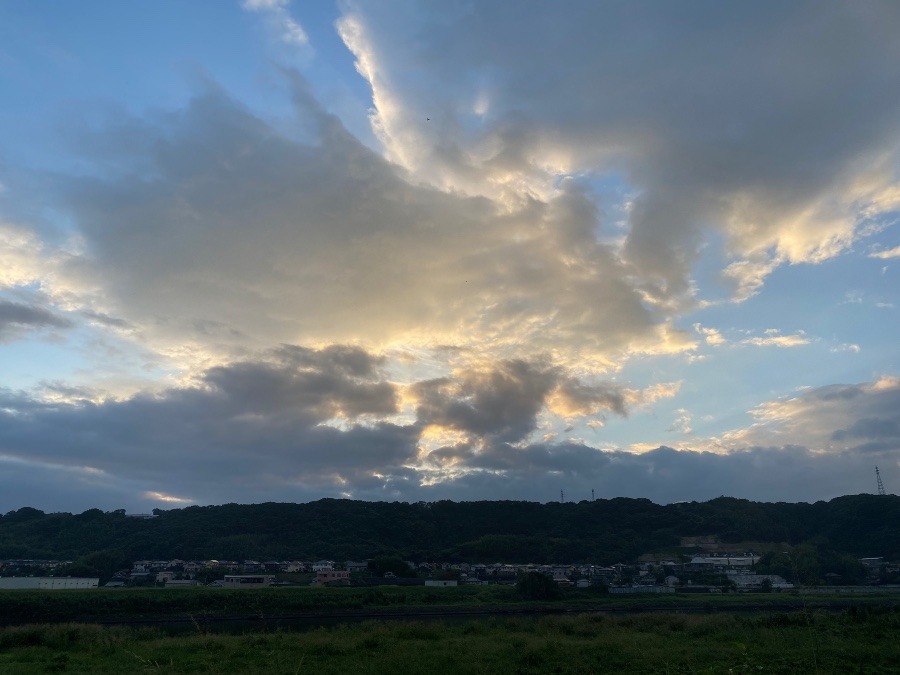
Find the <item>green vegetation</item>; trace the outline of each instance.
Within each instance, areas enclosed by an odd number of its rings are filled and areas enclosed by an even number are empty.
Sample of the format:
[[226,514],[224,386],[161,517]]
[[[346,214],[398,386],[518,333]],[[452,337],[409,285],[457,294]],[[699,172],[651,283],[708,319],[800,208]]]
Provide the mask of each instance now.
[[418,611],[490,611],[546,609],[557,611],[611,610],[615,611],[694,607],[707,611],[716,611],[738,606],[763,610],[767,608],[868,607],[896,606],[896,602],[888,596],[851,597],[799,596],[792,593],[756,594],[675,594],[659,596],[609,595],[601,588],[560,590],[540,582],[524,582],[519,586],[485,586],[444,588],[416,587],[268,588],[248,590],[198,588],[165,589],[147,588],[105,590],[42,591],[30,590],[0,591],[0,619],[7,624],[113,621],[126,620],[197,621],[203,623],[209,617],[246,616],[272,619],[293,615],[350,615],[361,612],[412,613]]
[[487,619],[474,621],[370,622],[299,632],[254,632],[236,635],[209,634],[199,630],[188,636],[172,636],[150,629],[133,630],[86,625],[26,626],[0,630],[0,671],[20,673],[74,672],[109,673],[336,673],[658,673],[666,675],[728,673],[894,673],[900,660],[900,613],[893,609],[832,615],[808,613],[743,616],[723,614],[710,615],[572,616],[531,619]]
[[775,574],[804,585],[818,585],[822,583],[826,574],[832,575],[837,583],[846,584],[856,584],[865,581],[866,576],[864,567],[859,560],[848,554],[844,554],[808,543],[782,552],[769,552],[763,555],[755,567],[756,572],[762,574]]
[[296,613],[324,612],[373,608],[395,608],[441,606],[466,606],[501,605],[520,601],[512,586],[487,586],[438,589],[421,586],[411,587],[384,587],[360,588],[269,588],[246,590],[197,588],[177,589],[148,588],[72,591],[47,591],[25,590],[0,591],[0,618],[18,623],[40,622],[83,621],[122,618],[174,618],[237,615],[274,616]]
[[388,573],[401,578],[412,578],[416,577],[416,571],[409,566],[406,562],[398,558],[390,557],[376,557],[368,562],[368,571],[372,574],[378,577],[383,577]]
[[556,600],[562,598],[562,590],[552,578],[538,572],[531,571],[519,576],[516,585],[516,590],[520,597],[526,600]]
[[[853,576],[840,556],[900,558],[900,496],[856,495],[813,504],[761,503],[723,497],[703,503],[692,502],[661,506],[644,499],[616,499],[566,503],[478,502],[392,503],[326,499],[305,504],[226,505],[159,511],[156,519],[129,519],[122,511],[107,513],[94,509],[76,515],[23,508],[0,517],[0,558],[75,559],[100,551],[127,559],[329,559],[340,560],[385,557],[419,561],[610,563],[630,560],[647,551],[677,550],[682,536],[716,535],[724,542],[757,541],[794,546],[811,541],[819,552],[819,573],[826,574],[830,564]],[[104,560],[94,560],[92,569],[99,570]]]

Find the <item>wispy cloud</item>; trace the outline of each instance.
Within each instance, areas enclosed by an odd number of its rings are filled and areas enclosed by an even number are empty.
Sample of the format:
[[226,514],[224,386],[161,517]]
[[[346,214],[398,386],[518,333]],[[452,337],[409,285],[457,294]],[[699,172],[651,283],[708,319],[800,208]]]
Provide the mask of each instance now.
[[873,258],[882,259],[891,259],[900,258],[900,245],[893,248],[877,251],[870,253],[869,257]]
[[810,344],[811,340],[806,335],[803,331],[790,335],[770,334],[764,337],[753,337],[742,340],[741,344],[766,347],[771,346],[785,348],[802,346]]
[[242,6],[246,11],[262,13],[266,18],[267,23],[274,36],[283,43],[294,45],[307,45],[309,41],[308,35],[301,25],[291,15],[289,9],[291,0],[243,0]]

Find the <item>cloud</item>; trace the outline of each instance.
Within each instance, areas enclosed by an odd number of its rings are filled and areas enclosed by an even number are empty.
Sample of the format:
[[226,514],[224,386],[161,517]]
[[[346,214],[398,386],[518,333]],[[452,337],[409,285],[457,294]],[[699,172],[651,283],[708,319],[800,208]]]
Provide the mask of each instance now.
[[73,324],[70,320],[60,316],[44,308],[0,299],[0,341],[7,341],[21,336],[24,331],[48,328],[69,328]]
[[175,506],[184,505],[192,503],[193,499],[179,497],[156,491],[146,491],[143,496],[144,498],[153,502],[161,502],[165,504],[169,504]]
[[512,360],[457,369],[451,376],[416,383],[408,388],[406,395],[414,405],[417,422],[426,428],[430,447],[446,437],[453,438],[455,443],[475,447],[499,442],[518,443],[526,440],[539,427],[538,416],[545,410],[567,421],[588,417],[587,423],[602,424],[609,413],[625,417],[631,410],[677,394],[681,383],[659,383],[642,390],[629,388],[613,382],[583,381],[562,368],[519,360]]
[[575,182],[566,182],[546,201],[531,197],[505,201],[443,192],[408,182],[399,170],[352,138],[337,119],[322,110],[299,77],[291,76],[298,120],[311,134],[309,143],[287,138],[214,88],[200,93],[184,110],[150,121],[130,120],[106,146],[105,154],[119,152],[116,162],[97,175],[59,177],[57,198],[81,228],[84,254],[65,262],[65,282],[91,289],[90,310],[128,322],[137,337],[165,352],[193,344],[217,356],[238,348],[263,349],[274,343],[311,344],[355,342],[380,352],[396,345],[419,350],[449,345],[502,359],[553,353],[560,361],[607,367],[623,353],[673,351],[690,346],[662,315],[647,307],[626,266],[596,236],[597,206]]
[[556,500],[562,488],[569,500],[589,499],[593,488],[598,498],[621,497],[648,498],[659,503],[711,499],[723,495],[767,501],[811,501],[873,490],[870,463],[849,455],[820,456],[802,447],[756,447],[725,454],[658,447],[640,454],[618,451],[602,451],[577,443],[537,444],[522,447],[504,445],[474,453],[457,453],[452,465],[434,470],[443,479],[416,493],[427,499],[459,498],[521,499],[523,495],[538,495],[541,501]]
[[839,384],[807,389],[793,397],[766,402],[750,411],[756,421],[750,427],[725,434],[718,441],[721,448],[726,450],[754,446],[791,446],[804,447],[815,453],[873,453],[896,458],[900,452],[900,436],[896,433],[900,423],[900,377],[885,376],[873,382],[857,384]]
[[337,417],[353,420],[364,415],[384,416],[397,412],[397,395],[394,386],[387,382],[373,380],[377,375],[375,359],[361,349],[341,346],[331,346],[318,351],[297,347],[288,347],[276,352],[276,360],[271,363],[252,361],[213,367],[204,373],[201,382],[223,396],[234,415],[244,417],[254,425],[279,424],[284,416],[290,424],[306,419],[311,425]]
[[[341,495],[364,499],[552,499],[560,488],[570,495],[641,496],[661,502],[710,498],[723,494],[756,499],[783,500],[814,499],[867,490],[872,457],[887,465],[900,449],[898,378],[807,390],[792,399],[769,402],[755,410],[756,424],[718,439],[718,452],[702,451],[703,439],[694,439],[697,449],[648,448],[643,453],[603,450],[579,442],[529,441],[538,410],[557,382],[558,372],[515,361],[492,370],[460,372],[456,381],[419,382],[418,420],[403,424],[377,420],[397,406],[396,389],[382,379],[380,359],[351,347],[270,352],[266,358],[214,368],[194,385],[118,401],[42,401],[14,392],[0,392],[0,456],[4,510],[33,502],[21,485],[60,485],[59,492],[46,492],[42,508],[103,507],[146,509],[162,503],[219,503],[227,501],[302,500]],[[463,432],[443,444],[428,431],[442,426]],[[676,422],[686,434],[691,415],[682,409]]]
[[693,415],[686,409],[680,408],[675,411],[677,416],[668,430],[671,431],[676,431],[683,434],[691,434],[693,431],[691,424],[693,420]]
[[717,328],[705,327],[698,323],[695,323],[693,327],[696,332],[703,336],[703,338],[706,344],[714,347],[723,345],[728,342]]
[[869,254],[869,257],[879,259],[889,259],[900,258],[900,246],[892,248],[874,252]]
[[806,3],[678,6],[651,2],[566,2],[566,11],[536,5],[512,14],[504,6],[407,2],[403,12],[386,11],[380,3],[348,1],[339,29],[374,97],[372,124],[389,158],[429,183],[479,195],[529,191],[549,195],[559,175],[625,176],[634,195],[623,254],[639,275],[649,300],[665,304],[694,293],[690,275],[710,228],[724,236],[736,300],[752,296],[775,267],[785,263],[818,263],[847,249],[862,233],[862,224],[896,207],[900,93],[894,85],[900,72],[900,49],[891,29],[900,18],[895,2],[811,9]]
[[548,406],[551,411],[564,418],[591,416],[603,420],[608,411],[624,417],[635,407],[647,406],[659,400],[674,397],[680,390],[681,382],[657,383],[642,390],[629,388],[610,382],[591,384],[587,384],[575,378],[562,378],[548,400]]
[[308,37],[302,26],[292,17],[289,11],[290,0],[243,0],[242,6],[246,11],[263,13],[266,17],[269,29],[279,41],[292,45],[307,45],[309,41]]
[[772,346],[784,348],[802,346],[810,344],[810,340],[802,331],[792,335],[782,335],[772,334],[765,337],[755,337],[742,340],[740,344],[746,344],[756,346]]
[[405,473],[404,466],[415,458],[418,431],[379,420],[397,409],[396,389],[379,372],[379,360],[352,347],[331,347],[319,350],[293,348],[268,354],[267,358],[211,368],[193,386],[169,389],[157,394],[139,394],[124,400],[39,400],[26,395],[0,391],[0,453],[6,461],[31,466],[38,472],[74,472],[118,495],[120,485],[132,486],[137,494],[173,495],[198,502],[261,501],[274,489],[285,498],[303,499],[313,490],[335,490],[338,484],[354,485],[379,469],[393,476]]
[[522,361],[512,361],[481,370],[471,369],[455,373],[453,378],[444,378],[417,383],[409,389],[416,403],[416,416],[420,423],[455,429],[489,441],[493,439],[512,442],[521,440],[536,428],[536,419],[548,394],[555,385],[557,376],[552,370],[541,369]]
[[[29,394],[0,391],[0,460],[13,483],[30,472],[78,504],[92,491],[113,502],[298,500],[334,494],[377,499],[535,497],[545,485],[666,500],[732,494],[791,498],[787,481],[767,488],[772,473],[819,476],[825,493],[853,490],[847,477],[871,456],[895,456],[895,380],[814,389],[755,408],[753,425],[673,451],[648,440],[631,445],[641,456],[558,438],[592,429],[610,449],[605,422],[679,395],[680,381],[633,386],[610,378],[631,358],[690,352],[693,360],[724,344],[795,347],[813,342],[803,331],[732,334],[685,319],[687,310],[711,306],[692,275],[718,270],[734,301],[753,297],[781,264],[826,261],[875,231],[897,203],[900,48],[891,29],[900,17],[894,3],[820,7],[768,4],[679,6],[646,2],[572,3],[511,13],[499,5],[406,2],[399,7],[346,1],[338,28],[372,90],[378,153],[359,141],[317,101],[303,77],[285,70],[295,117],[267,122],[208,80],[180,110],[112,113],[100,127],[78,132],[76,161],[42,178],[40,204],[16,204],[19,213],[52,213],[66,228],[44,237],[19,223],[0,222],[0,339],[77,326],[96,355],[101,336],[141,349],[141,368],[170,378],[134,395],[134,385],[113,400],[93,382],[45,382]],[[286,0],[245,0],[279,42],[311,49]],[[692,413],[673,400],[672,430],[691,434]],[[660,360],[642,372],[667,373]],[[871,255],[886,260],[896,257],[890,248]]]
[[7,288],[30,283],[42,277],[40,258],[42,246],[39,238],[25,228],[16,226],[0,221],[0,278],[0,288]]

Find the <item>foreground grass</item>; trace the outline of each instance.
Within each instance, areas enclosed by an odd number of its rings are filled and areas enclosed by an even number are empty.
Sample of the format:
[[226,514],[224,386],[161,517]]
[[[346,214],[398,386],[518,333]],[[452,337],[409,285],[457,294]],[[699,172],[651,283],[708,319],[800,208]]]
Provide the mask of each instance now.
[[897,673],[900,660],[900,611],[886,609],[853,611],[842,614],[801,613],[747,616],[658,614],[617,617],[588,615],[531,619],[487,619],[478,621],[361,623],[305,632],[250,633],[237,635],[206,634],[199,630],[190,636],[173,637],[156,630],[135,630],[84,625],[22,626],[0,630],[0,672],[21,673],[67,672],[114,673],[336,673],[651,673]]

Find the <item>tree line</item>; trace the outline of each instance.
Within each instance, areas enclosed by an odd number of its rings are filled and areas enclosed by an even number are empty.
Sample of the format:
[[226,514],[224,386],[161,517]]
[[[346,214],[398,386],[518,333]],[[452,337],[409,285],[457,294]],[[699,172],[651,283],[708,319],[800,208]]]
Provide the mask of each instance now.
[[679,548],[682,537],[714,535],[724,542],[772,542],[795,546],[803,544],[853,557],[883,556],[887,559],[900,559],[900,496],[855,495],[813,503],[767,503],[722,497],[710,501],[659,505],[645,499],[622,498],[564,503],[503,501],[404,503],[325,499],[308,503],[227,504],[155,511],[155,519],[129,518],[123,511],[105,512],[94,508],[79,514],[47,513],[27,506],[0,516],[0,559],[79,559],[101,551],[118,551],[123,559],[272,559],[339,560],[390,557],[420,561],[471,562],[612,563],[631,560],[643,553],[653,551],[689,552]]

